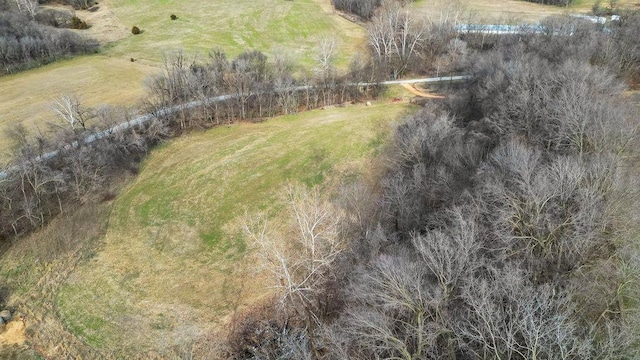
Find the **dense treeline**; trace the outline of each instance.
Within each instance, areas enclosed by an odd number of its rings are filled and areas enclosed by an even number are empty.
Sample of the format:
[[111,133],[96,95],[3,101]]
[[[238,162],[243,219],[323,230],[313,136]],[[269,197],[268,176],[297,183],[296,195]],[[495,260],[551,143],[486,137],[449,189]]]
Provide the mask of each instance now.
[[[10,135],[15,144],[11,162],[4,171],[0,180],[0,236],[5,240],[27,233],[44,225],[53,217],[61,213],[72,211],[76,206],[109,198],[112,182],[122,177],[124,172],[133,171],[148,149],[159,140],[169,137],[169,129],[164,122],[154,121],[147,125],[111,133],[89,144],[84,144],[84,138],[98,129],[91,127],[77,129],[56,127],[56,131],[32,137],[25,129],[19,128],[13,129]],[[128,120],[128,115],[122,109],[102,108],[96,114],[93,123],[101,127],[109,127]],[[48,159],[40,157],[53,150],[58,151],[57,156]]]
[[361,359],[385,358],[404,359],[520,359],[543,358],[574,359],[624,359],[637,357],[638,248],[634,238],[638,216],[637,199],[637,126],[634,107],[623,94],[626,88],[616,73],[625,74],[636,65],[619,66],[619,57],[605,57],[596,40],[602,33],[567,36],[561,32],[504,37],[468,61],[472,78],[465,87],[440,104],[432,104],[398,126],[382,162],[386,169],[375,185],[350,184],[334,200],[320,199],[316,193],[291,192],[290,203],[295,231],[272,231],[264,220],[248,220],[246,229],[275,271],[281,300],[238,316],[229,339],[229,355],[234,358]]
[[[338,75],[331,63],[321,63],[313,74],[297,79],[293,77],[293,63],[284,58],[276,57],[271,61],[259,51],[249,51],[241,54],[230,61],[223,52],[216,51],[211,53],[207,61],[203,62],[191,61],[181,53],[174,54],[166,60],[163,74],[149,80],[147,84],[150,91],[149,104],[149,111],[156,113],[161,109],[193,101],[202,101],[203,105],[188,113],[180,114],[181,126],[191,127],[217,125],[239,119],[248,119],[269,117],[279,114],[286,114],[333,104],[356,100],[366,96],[376,96],[379,89],[375,86],[354,86],[353,83],[375,83],[376,77],[370,64],[355,60],[351,63],[349,71],[346,75]],[[228,100],[208,102],[204,100],[223,95],[229,95]]]
[[[85,108],[74,95],[63,96],[52,105],[59,118],[52,131],[30,136],[26,130],[18,127],[8,135],[14,142],[14,151],[0,179],[0,238],[9,239],[22,235],[40,227],[57,214],[72,210],[75,206],[110,198],[113,182],[128,172],[134,172],[139,162],[150,148],[159,142],[188,130],[232,123],[237,120],[260,118],[375,96],[378,90],[376,86],[353,86],[349,83],[371,80],[364,75],[370,73],[370,65],[354,62],[349,73],[339,77],[331,66],[301,82],[291,77],[292,65],[281,60],[269,61],[265,55],[256,51],[246,52],[231,60],[221,51],[211,53],[208,63],[188,62],[181,52],[167,58],[165,72],[149,80],[148,111],[154,115],[150,121],[116,129],[115,126],[130,121],[131,117],[126,110],[108,107],[96,109]],[[93,142],[85,143],[86,137],[105,129],[115,129],[108,133],[102,133]],[[210,101],[220,95],[225,96]]]
[[28,16],[12,11],[2,11],[0,15],[0,73],[10,73],[28,67],[48,63],[65,56],[89,53],[97,50],[98,44],[95,40],[89,39],[68,30],[59,29],[39,23]]

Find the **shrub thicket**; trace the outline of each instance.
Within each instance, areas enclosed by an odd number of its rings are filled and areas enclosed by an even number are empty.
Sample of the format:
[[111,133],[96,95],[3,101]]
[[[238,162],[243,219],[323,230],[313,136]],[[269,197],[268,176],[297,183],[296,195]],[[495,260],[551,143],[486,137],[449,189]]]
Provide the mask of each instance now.
[[56,0],[57,1],[51,0],[39,0],[37,1],[41,4],[46,4],[52,2],[61,2],[67,5],[71,6],[76,10],[80,9],[85,10],[89,8],[97,3],[95,0],[64,0],[60,1]]
[[572,2],[572,0],[524,0],[535,3],[548,5],[565,6],[569,6]]

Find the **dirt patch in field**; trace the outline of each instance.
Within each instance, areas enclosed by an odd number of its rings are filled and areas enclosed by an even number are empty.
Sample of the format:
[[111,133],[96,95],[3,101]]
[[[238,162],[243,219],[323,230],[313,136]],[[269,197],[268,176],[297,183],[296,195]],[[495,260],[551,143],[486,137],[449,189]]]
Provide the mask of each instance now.
[[414,84],[403,84],[402,86],[406,89],[411,93],[418,96],[425,98],[441,99],[445,97],[444,96],[432,94],[428,93],[427,90],[420,87]]
[[25,334],[26,324],[24,320],[20,318],[17,318],[7,323],[4,331],[0,333],[0,346],[21,345],[25,342],[26,338]]

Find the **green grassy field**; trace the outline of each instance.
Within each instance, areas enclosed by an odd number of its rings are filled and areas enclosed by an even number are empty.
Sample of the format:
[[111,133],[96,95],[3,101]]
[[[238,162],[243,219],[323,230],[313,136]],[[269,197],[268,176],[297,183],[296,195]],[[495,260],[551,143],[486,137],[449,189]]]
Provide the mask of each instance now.
[[268,279],[240,228],[245,212],[267,211],[277,218],[281,208],[277,203],[286,185],[292,182],[326,187],[358,176],[366,170],[367,161],[379,147],[393,120],[411,111],[406,105],[378,103],[371,107],[360,105],[314,111],[272,119],[260,124],[242,123],[184,137],[153,151],[136,179],[114,202],[103,246],[95,256],[77,268],[55,297],[58,310],[68,329],[92,346],[105,350],[127,349],[126,352],[159,349],[167,342],[176,346],[219,328],[235,310],[268,294]]
[[[190,52],[197,52],[204,56],[212,49],[220,48],[234,56],[245,50],[259,50],[269,54],[276,52],[283,52],[306,68],[313,68],[317,49],[317,44],[322,37],[336,37],[340,46],[340,55],[339,62],[346,64],[355,47],[362,45],[365,35],[362,28],[332,13],[331,9],[321,5],[325,1],[311,0],[284,1],[280,0],[189,0],[185,1],[169,0],[158,1],[124,0],[112,0],[111,7],[113,12],[120,21],[130,27],[135,25],[144,31],[141,35],[129,37],[109,45],[106,52],[110,56],[139,58],[161,62],[163,52],[182,48]],[[174,21],[170,19],[170,14],[174,14],[179,18]]]

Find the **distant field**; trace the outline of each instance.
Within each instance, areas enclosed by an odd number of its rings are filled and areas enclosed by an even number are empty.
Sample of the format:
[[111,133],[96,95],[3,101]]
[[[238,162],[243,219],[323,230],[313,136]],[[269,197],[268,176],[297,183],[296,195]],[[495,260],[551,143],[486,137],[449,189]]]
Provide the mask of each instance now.
[[125,348],[134,351],[157,349],[187,341],[220,326],[235,309],[252,302],[269,293],[268,282],[241,229],[243,213],[264,210],[278,218],[281,208],[276,204],[286,184],[292,182],[321,186],[357,176],[365,171],[366,160],[380,147],[392,121],[411,111],[406,105],[375,103],[371,108],[360,105],[312,111],[300,114],[275,118],[259,124],[238,124],[180,138],[152,152],[134,182],[115,200],[103,245],[93,258],[77,268],[57,295],[58,310],[68,329],[93,346],[104,350]]
[[[417,0],[413,5],[416,11],[436,19],[442,14],[458,12],[462,22],[476,23],[481,22],[519,23],[524,22],[537,22],[548,16],[569,13],[586,13],[590,12],[595,0],[577,0],[569,7],[552,6],[533,3],[522,0]],[[640,0],[618,0],[618,7],[639,9]],[[606,6],[608,1],[602,1],[602,6]]]

